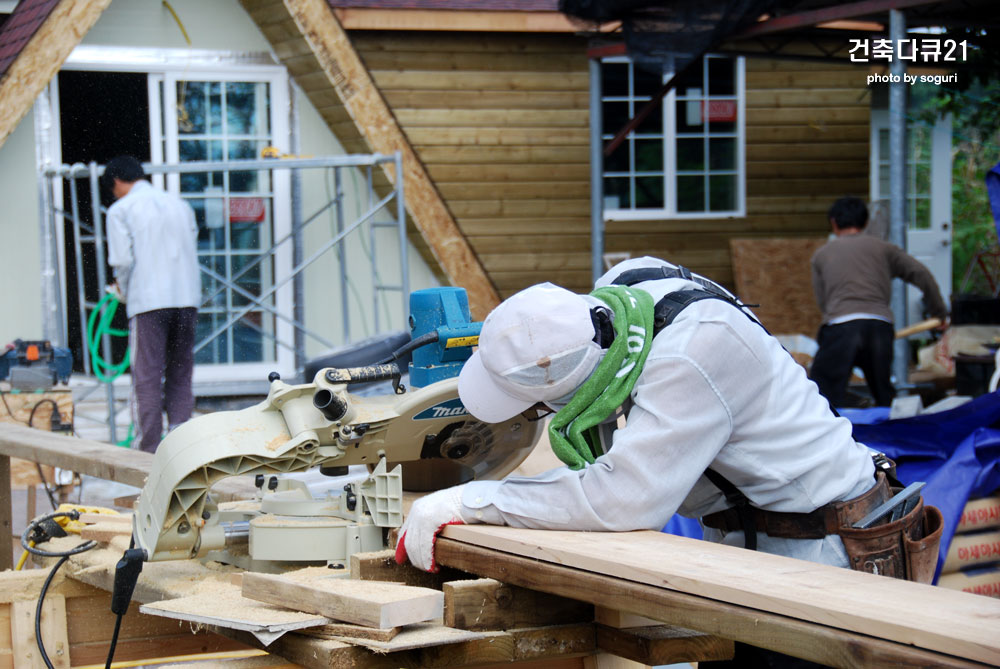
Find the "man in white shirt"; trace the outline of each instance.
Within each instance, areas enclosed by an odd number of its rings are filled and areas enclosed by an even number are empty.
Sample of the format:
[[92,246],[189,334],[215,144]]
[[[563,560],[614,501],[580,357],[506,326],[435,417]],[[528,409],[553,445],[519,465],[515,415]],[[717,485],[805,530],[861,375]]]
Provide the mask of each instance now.
[[125,300],[129,319],[132,385],[131,408],[135,431],[134,440],[143,451],[155,452],[163,432],[163,412],[167,414],[168,430],[189,419],[194,407],[192,384],[197,309],[201,299],[200,274],[197,255],[197,225],[192,207],[183,199],[154,187],[146,180],[141,164],[132,156],[120,156],[108,162],[101,183],[117,199],[107,213],[109,264],[113,267],[119,291]]

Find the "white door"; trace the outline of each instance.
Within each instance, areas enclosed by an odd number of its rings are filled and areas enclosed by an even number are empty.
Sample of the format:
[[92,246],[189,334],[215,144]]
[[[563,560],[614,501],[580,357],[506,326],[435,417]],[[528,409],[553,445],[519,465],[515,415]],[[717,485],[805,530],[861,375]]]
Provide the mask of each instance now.
[[[941,118],[932,126],[917,122],[907,123],[906,218],[907,222],[906,251],[928,267],[936,279],[942,295],[947,302],[952,290],[951,159],[951,116]],[[889,200],[888,111],[872,111],[871,128],[871,201]],[[920,290],[907,285],[906,294],[906,325],[923,320]]]

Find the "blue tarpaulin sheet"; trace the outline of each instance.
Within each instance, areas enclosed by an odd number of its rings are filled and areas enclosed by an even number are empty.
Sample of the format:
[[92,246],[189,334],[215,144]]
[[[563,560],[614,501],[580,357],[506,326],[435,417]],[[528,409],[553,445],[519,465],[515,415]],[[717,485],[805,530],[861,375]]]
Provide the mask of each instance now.
[[1000,239],[1000,163],[999,163],[989,170],[985,177],[987,192],[997,231],[998,239]]
[[[895,420],[888,420],[889,408],[841,411],[854,425],[855,439],[873,449],[883,452],[897,463],[897,477],[905,484],[921,481],[927,483],[922,492],[925,503],[938,507],[943,514],[944,528],[938,562],[939,573],[965,505],[970,498],[987,496],[1000,489],[1000,392],[986,394],[952,410]],[[702,535],[699,521],[675,515],[664,528],[664,532],[701,539]]]

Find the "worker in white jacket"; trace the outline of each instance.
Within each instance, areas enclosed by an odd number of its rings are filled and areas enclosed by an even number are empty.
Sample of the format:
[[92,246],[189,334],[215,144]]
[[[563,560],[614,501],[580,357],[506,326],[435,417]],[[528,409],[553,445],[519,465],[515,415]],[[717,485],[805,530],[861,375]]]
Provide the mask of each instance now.
[[120,156],[108,162],[101,182],[117,201],[109,208],[107,218],[109,264],[113,267],[118,291],[125,301],[129,319],[132,387],[130,404],[135,432],[134,441],[143,451],[154,452],[163,434],[163,413],[167,415],[168,429],[187,421],[193,413],[194,401],[192,385],[197,309],[201,301],[201,287],[197,251],[198,228],[192,207],[183,199],[153,186],[147,181],[141,164],[132,156]]

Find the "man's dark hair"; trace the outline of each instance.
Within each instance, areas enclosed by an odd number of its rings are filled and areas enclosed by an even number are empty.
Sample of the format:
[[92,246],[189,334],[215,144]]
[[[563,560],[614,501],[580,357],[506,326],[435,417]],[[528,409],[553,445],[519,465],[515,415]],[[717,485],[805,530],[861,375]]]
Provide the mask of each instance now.
[[114,184],[114,180],[117,179],[127,183],[133,183],[145,177],[145,173],[140,162],[136,158],[126,155],[113,158],[106,166],[105,170],[100,180],[101,185],[105,190],[110,192]]
[[839,228],[852,228],[863,229],[867,224],[869,216],[868,210],[864,202],[858,198],[849,196],[840,198],[834,202],[827,212],[828,219],[832,219]]

